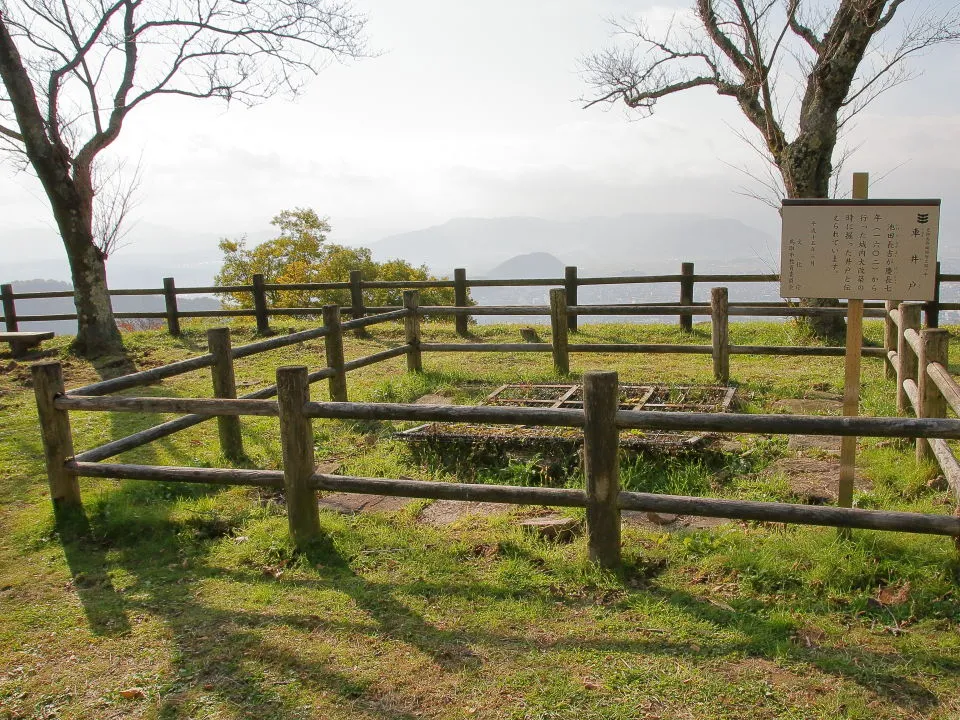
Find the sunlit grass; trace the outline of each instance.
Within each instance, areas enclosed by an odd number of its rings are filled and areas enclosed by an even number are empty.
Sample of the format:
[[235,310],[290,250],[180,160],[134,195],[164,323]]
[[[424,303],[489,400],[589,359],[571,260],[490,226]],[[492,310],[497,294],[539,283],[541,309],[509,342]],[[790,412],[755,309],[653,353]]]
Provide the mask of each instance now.
[[[85,515],[77,525],[57,530],[48,503],[28,367],[16,362],[0,374],[0,712],[2,718],[404,718],[952,718],[960,716],[960,603],[956,549],[948,538],[862,531],[843,540],[834,529],[731,522],[709,530],[671,532],[632,526],[624,528],[624,570],[608,574],[585,562],[586,539],[556,545],[522,530],[516,520],[544,510],[519,507],[500,515],[467,517],[450,526],[434,527],[416,521],[422,500],[394,514],[321,515],[322,541],[301,554],[289,542],[282,498],[268,491],[158,483],[83,480]],[[411,423],[318,421],[313,425],[318,461],[337,463],[343,473],[384,477],[577,486],[583,480],[576,464],[524,453],[467,473],[419,462],[393,434]],[[721,452],[664,458],[623,454],[620,471],[624,488],[646,492],[796,501],[783,477],[769,468],[788,453],[784,436],[736,436]],[[459,403],[477,402],[500,384],[522,380],[557,382],[549,354],[425,354],[423,375],[407,375],[402,357],[348,375],[350,399],[404,403],[433,392]],[[934,468],[916,463],[910,442],[860,439],[859,464],[871,483],[854,498],[863,507],[951,513],[946,493],[933,483]],[[842,390],[843,359],[732,357],[730,372],[744,411],[767,413],[778,399]],[[712,383],[709,355],[572,355],[570,382],[588,368],[616,368],[623,382]],[[120,456],[122,462],[225,467],[213,421]],[[133,333],[125,341],[136,363],[150,367],[205,351],[204,325],[196,323],[176,340],[161,332]],[[314,342],[238,361],[241,392],[271,384],[277,365],[323,366],[323,343]],[[149,426],[165,418],[121,413],[71,413],[76,448],[84,449]],[[709,342],[709,327],[697,324],[691,337],[673,327],[587,325],[577,342]],[[247,417],[241,421],[250,467],[280,468],[277,419]],[[864,360],[862,413],[893,415],[893,386],[876,360]],[[731,324],[735,343],[785,345],[811,342],[790,324]],[[128,393],[210,397],[210,375],[202,370]],[[375,327],[369,339],[346,339],[348,360],[402,342],[402,327]],[[97,379],[90,366],[66,353],[67,338],[56,338],[49,352],[64,362],[68,388]],[[493,343],[518,340],[518,326],[475,326],[475,335]],[[427,323],[425,340],[456,341],[450,324]],[[234,346],[254,340],[252,327],[235,324]],[[867,322],[867,338],[879,343],[880,323]],[[317,383],[312,397],[326,399],[326,384]]]

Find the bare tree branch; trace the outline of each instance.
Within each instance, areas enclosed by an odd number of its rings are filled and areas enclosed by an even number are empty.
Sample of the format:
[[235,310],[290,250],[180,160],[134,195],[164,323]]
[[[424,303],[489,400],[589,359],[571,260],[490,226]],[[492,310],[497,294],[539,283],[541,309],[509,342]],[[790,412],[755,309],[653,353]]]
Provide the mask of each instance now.
[[912,77],[905,61],[931,47],[960,39],[960,12],[955,8],[946,11],[926,10],[901,33],[896,43],[887,43],[884,33],[904,0],[839,0],[831,15],[825,6],[806,0],[693,0],[694,23],[678,34],[672,21],[665,30],[651,31],[642,19],[614,23],[616,45],[583,61],[582,70],[593,93],[582,99],[585,107],[622,102],[645,117],[652,113],[659,99],[697,86],[713,86],[718,94],[735,98],[745,118],[761,133],[767,152],[783,178],[785,190],[790,196],[827,196],[833,170],[832,161],[838,134],[849,121],[876,97]]
[[30,165],[40,179],[49,200],[71,264],[79,322],[77,348],[91,355],[120,351],[121,343],[110,305],[103,260],[120,246],[140,175],[139,170],[127,179],[121,168],[106,169],[99,157],[119,136],[129,112],[151,98],[166,95],[233,100],[252,105],[279,93],[294,93],[330,59],[344,60],[365,55],[365,17],[354,12],[347,0],[0,0],[0,122],[0,149],[19,166]]
[[92,184],[95,195],[92,226],[94,241],[106,260],[125,245],[124,241],[130,230],[129,215],[139,202],[139,192],[142,184],[143,170],[141,157],[129,177],[125,177],[126,162],[119,161],[111,165],[98,161],[92,169]]
[[18,141],[23,143],[23,138],[22,134],[10,128],[0,125],[0,134]]

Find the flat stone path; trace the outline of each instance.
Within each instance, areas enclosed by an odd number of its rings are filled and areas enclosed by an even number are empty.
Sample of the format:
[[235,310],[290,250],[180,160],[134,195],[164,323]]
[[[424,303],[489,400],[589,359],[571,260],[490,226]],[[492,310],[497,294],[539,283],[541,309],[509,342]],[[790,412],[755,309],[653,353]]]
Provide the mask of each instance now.
[[489,516],[509,513],[514,506],[510,504],[483,502],[442,500],[436,500],[429,505],[419,514],[417,521],[435,527],[441,527],[450,525],[468,516]]
[[343,514],[351,514],[375,512],[396,512],[413,502],[414,498],[407,498],[368,494],[344,493],[333,493],[319,498],[319,508],[330,510]]

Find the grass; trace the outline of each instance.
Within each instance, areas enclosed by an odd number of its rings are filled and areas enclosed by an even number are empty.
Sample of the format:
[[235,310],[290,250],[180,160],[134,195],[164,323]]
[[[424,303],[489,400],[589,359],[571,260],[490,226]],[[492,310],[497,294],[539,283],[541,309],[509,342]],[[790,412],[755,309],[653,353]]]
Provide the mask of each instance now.
[[[585,540],[552,545],[519,530],[515,520],[540,510],[520,507],[505,515],[474,516],[442,529],[415,522],[419,501],[394,514],[322,515],[323,540],[302,554],[291,549],[282,504],[268,491],[139,482],[82,481],[85,515],[57,528],[47,498],[28,367],[2,356],[0,370],[0,718],[766,718],[954,718],[960,716],[960,600],[956,549],[947,538],[861,531],[844,541],[831,529],[735,523],[689,533],[626,527],[623,573],[604,573],[584,562]],[[745,436],[716,454],[666,460],[623,458],[623,485],[652,492],[792,500],[789,485],[768,466],[788,454],[783,437]],[[318,460],[337,461],[343,474],[575,486],[580,475],[545,473],[543,458],[523,455],[461,477],[441,465],[420,465],[391,433],[409,424],[324,422],[314,424]],[[548,353],[508,356],[426,354],[424,375],[407,376],[401,358],[349,374],[350,398],[403,402],[432,391],[471,403],[505,381],[555,381]],[[871,485],[855,496],[859,506],[944,513],[947,494],[928,485],[933,469],[914,462],[912,444],[861,439],[858,460]],[[745,411],[769,411],[776,400],[842,387],[842,359],[732,357],[731,370]],[[572,355],[573,377],[592,367],[615,368],[624,382],[711,382],[709,356]],[[120,462],[228,467],[218,450],[215,423],[206,423],[121,456]],[[140,368],[154,366],[203,351],[203,326],[197,323],[176,340],[156,331],[126,335],[130,355]],[[85,449],[167,419],[116,413],[73,413],[75,447]],[[242,392],[270,384],[278,364],[322,365],[322,342],[243,359],[236,366]],[[710,342],[707,326],[696,326],[692,338],[669,326],[585,326],[581,342]],[[250,467],[279,468],[281,463],[275,418],[243,419],[244,441]],[[790,324],[733,324],[730,339],[737,344],[800,344],[813,342]],[[893,415],[892,386],[876,360],[864,362],[862,413]],[[209,375],[200,371],[135,391],[160,395],[209,396]],[[67,338],[57,338],[47,353],[63,361],[68,388],[96,380],[94,368],[67,353]],[[391,346],[403,337],[399,325],[377,326],[369,339],[347,339],[348,359]],[[478,326],[474,334],[487,341],[513,341],[517,328]],[[425,338],[452,341],[449,325],[426,325]],[[234,345],[253,339],[249,326],[236,325]],[[879,343],[880,324],[867,322],[867,337]],[[326,385],[318,383],[313,398],[326,399]]]

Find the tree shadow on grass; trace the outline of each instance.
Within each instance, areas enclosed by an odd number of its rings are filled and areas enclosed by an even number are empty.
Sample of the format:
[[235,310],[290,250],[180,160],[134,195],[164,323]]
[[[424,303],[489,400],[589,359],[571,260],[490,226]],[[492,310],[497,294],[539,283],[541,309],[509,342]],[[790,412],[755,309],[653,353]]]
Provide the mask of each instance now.
[[118,354],[103,355],[92,358],[90,362],[93,368],[101,380],[113,379],[121,376],[137,372],[137,368],[132,358],[125,349],[122,353]]
[[[464,603],[529,595],[530,601],[568,613],[573,624],[591,595],[560,596],[551,588],[519,590],[506,579],[489,580],[472,572],[470,562],[435,576],[392,582],[370,580],[362,566],[338,549],[334,535],[324,534],[296,559],[286,577],[279,578],[257,566],[226,569],[209,560],[210,539],[230,536],[240,528],[213,526],[213,518],[192,523],[173,520],[160,508],[137,534],[120,534],[110,556],[132,581],[120,595],[107,584],[79,591],[84,604],[96,603],[124,616],[156,615],[167,627],[174,669],[159,701],[160,718],[184,717],[220,702],[238,717],[290,716],[297,688],[332,698],[356,717],[410,720],[422,699],[416,689],[392,690],[389,660],[375,660],[389,645],[397,653],[396,642],[420,653],[441,673],[457,682],[482,668],[487,651],[509,665],[511,655],[528,657],[533,647],[534,620],[517,630],[488,629],[452,618],[438,627],[402,598],[416,598],[428,605],[440,598],[460,597]],[[913,678],[920,672],[943,676],[960,676],[960,663],[915,646],[882,652],[860,647],[801,647],[791,624],[766,619],[769,608],[735,608],[657,584],[658,568],[639,568],[641,588],[624,587],[600,602],[617,613],[618,604],[643,595],[708,628],[689,640],[677,640],[669,634],[617,636],[617,631],[583,627],[552,638],[545,650],[562,659],[564,651],[684,658],[709,670],[711,662],[735,656],[791,663],[854,683],[891,706],[913,713],[928,713],[940,705],[937,697]],[[308,601],[308,590],[342,594],[352,609],[338,612],[322,601]],[[105,574],[109,568],[103,557],[73,559],[79,572]],[[282,612],[271,609],[270,596],[279,591],[287,599],[304,597],[297,610]],[[508,560],[525,560],[550,573],[524,546],[508,543]],[[380,677],[347,668],[360,656],[359,665],[379,664]],[[322,633],[318,643],[295,643],[289,632],[307,636]],[[104,608],[87,611],[92,624]],[[90,548],[77,544],[68,553],[88,552]],[[116,503],[129,502],[121,487]],[[263,610],[244,607],[244,603],[262,604]],[[636,572],[624,576],[629,584]],[[184,492],[206,492],[199,487]]]
[[[805,648],[797,643],[794,628],[767,620],[754,612],[711,603],[688,592],[674,589],[655,588],[650,590],[653,595],[692,617],[718,627],[738,631],[747,637],[743,640],[717,644],[712,650],[718,657],[733,651],[771,660],[781,657],[813,667],[824,673],[852,681],[880,697],[887,703],[912,712],[928,712],[940,704],[937,696],[917,682],[903,675],[897,665],[917,663],[936,667],[938,672],[960,676],[960,662],[914,648],[903,654],[881,652],[854,647],[830,648],[824,646]],[[910,659],[904,664],[904,655]]]
[[[125,593],[130,614],[155,613],[167,627],[173,647],[168,654],[176,660],[175,675],[159,705],[159,718],[191,717],[199,703],[208,708],[220,701],[243,717],[289,717],[293,700],[285,686],[291,685],[336,697],[336,704],[350,708],[351,717],[414,720],[417,698],[396,696],[362,673],[341,669],[335,660],[319,660],[309,647],[296,651],[284,649],[273,638],[288,636],[284,629],[310,633],[325,629],[350,633],[348,641],[364,648],[385,639],[405,643],[423,651],[444,670],[457,671],[476,665],[476,657],[450,632],[438,630],[394,598],[389,586],[365,583],[327,537],[319,539],[303,555],[303,561],[318,569],[316,578],[307,582],[279,580],[254,569],[228,571],[206,564],[202,552],[190,558],[189,580],[164,568],[181,563],[182,549],[176,542],[183,528],[172,522],[154,525],[154,533],[162,533],[146,559],[136,543],[117,549],[117,562],[134,580]],[[200,588],[217,581],[243,584],[254,595],[261,589],[271,592],[279,586],[289,593],[305,587],[345,593],[373,623],[342,622],[322,606],[303,605],[303,613],[295,615],[244,609],[231,599],[229,610],[199,599]]]
[[123,598],[117,593],[109,574],[110,567],[103,544],[96,539],[87,514],[83,508],[64,508],[57,506],[55,510],[55,521],[66,561],[71,574],[71,584],[77,593],[91,630],[95,635],[110,636],[126,635],[130,630],[130,625],[125,610]]

